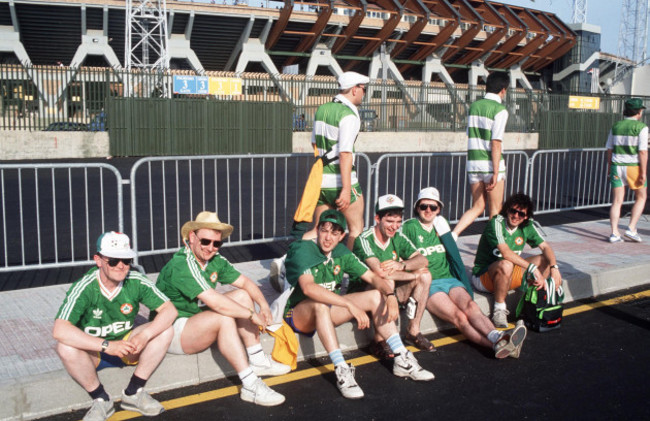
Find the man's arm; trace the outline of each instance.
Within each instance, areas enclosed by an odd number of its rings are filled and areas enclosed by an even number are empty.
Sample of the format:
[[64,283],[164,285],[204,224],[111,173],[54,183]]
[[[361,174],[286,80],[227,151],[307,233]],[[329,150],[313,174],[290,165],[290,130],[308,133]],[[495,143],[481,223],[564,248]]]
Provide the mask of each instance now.
[[244,275],[240,275],[239,278],[231,284],[238,288],[245,290],[251,298],[260,308],[259,314],[264,322],[263,326],[267,326],[273,322],[270,307],[259,287],[249,278]]
[[[540,250],[541,250],[543,255],[549,263],[550,266],[557,265],[556,257],[552,248],[545,240],[544,242],[539,245]],[[557,287],[561,286],[562,282],[562,276],[558,268],[550,267],[550,275],[556,282]]]
[[200,293],[197,297],[212,310],[222,315],[237,319],[249,319],[255,324],[263,326],[264,324],[259,315],[253,309],[249,309],[241,305],[225,295],[219,293],[213,289],[207,289]]
[[350,205],[351,185],[351,177],[353,162],[353,154],[350,152],[340,152],[339,157],[339,163],[341,176],[342,188],[338,198],[335,201],[338,211],[344,211]]
[[[531,263],[512,251],[505,242],[497,245],[497,247],[502,256],[504,260],[508,260],[514,264],[523,268],[528,269]],[[538,289],[544,286],[544,280],[543,276],[540,271],[536,268],[533,273],[534,279],[533,283]]]
[[135,335],[129,337],[128,342],[132,343],[135,347],[134,353],[137,354],[141,352],[148,343],[150,341],[172,325],[176,318],[178,313],[174,305],[169,300],[155,309],[156,315],[154,319],[146,325],[146,327]]
[[639,179],[639,183],[642,187],[644,183],[645,185],[647,174],[647,167],[648,151],[646,150],[642,150],[638,152],[639,158],[639,172],[640,170]]
[[[54,324],[53,337],[56,341],[74,348],[87,351],[94,351],[98,352],[102,351],[103,338],[90,335],[84,332],[67,320],[60,319],[56,319]],[[123,357],[135,351],[135,345],[125,341],[110,341],[109,346],[104,352],[113,356]]]
[[493,168],[493,172],[491,181],[486,187],[486,191],[490,191],[496,186],[498,178],[502,151],[502,140],[493,139],[491,142],[491,160]]
[[414,280],[417,274],[411,273],[417,270],[422,269],[428,266],[428,259],[419,252],[414,252],[407,260],[399,261],[389,260],[381,263],[382,269],[387,272],[391,279],[398,280]]
[[[386,310],[382,316],[387,317],[387,321],[390,322],[395,321],[399,315],[399,304],[396,296],[394,292],[394,286],[391,288],[391,283],[371,270],[367,270],[361,277],[361,279],[370,284],[384,295],[386,303]],[[394,285],[393,281],[392,285]]]

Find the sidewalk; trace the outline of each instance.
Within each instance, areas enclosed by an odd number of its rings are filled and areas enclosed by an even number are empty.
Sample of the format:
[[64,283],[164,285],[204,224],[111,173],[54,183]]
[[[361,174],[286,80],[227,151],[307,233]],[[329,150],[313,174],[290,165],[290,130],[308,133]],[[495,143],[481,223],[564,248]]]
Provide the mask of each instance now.
[[[5,292],[0,294],[0,420],[32,419],[90,406],[90,398],[66,373],[54,350],[54,341],[51,336],[54,317],[70,285],[55,286]],[[650,283],[650,222],[642,220],[639,225],[639,233],[647,242],[610,244],[607,240],[609,235],[609,221],[602,220],[543,228],[547,240],[555,251],[565,283],[566,301],[577,300],[631,287]],[[198,355],[190,356],[168,355],[147,384],[148,391],[155,392],[195,384],[235,374],[218,352],[208,350]],[[237,269],[259,283],[269,303],[278,296],[268,283],[269,260],[236,264]],[[368,332],[355,330],[350,322],[337,329],[343,350],[361,348],[368,344],[371,338]],[[103,369],[99,376],[111,395],[117,396],[126,385],[133,369]],[[310,339],[301,336],[299,360],[326,354],[317,337]],[[466,267],[471,268],[479,235],[460,237],[458,244]],[[426,315],[422,325],[422,333],[432,333],[448,326]],[[490,304],[485,296],[477,294],[475,298],[485,313],[489,312]],[[264,334],[263,346],[268,353],[272,348],[272,340]],[[508,306],[514,312],[515,293],[510,295]]]

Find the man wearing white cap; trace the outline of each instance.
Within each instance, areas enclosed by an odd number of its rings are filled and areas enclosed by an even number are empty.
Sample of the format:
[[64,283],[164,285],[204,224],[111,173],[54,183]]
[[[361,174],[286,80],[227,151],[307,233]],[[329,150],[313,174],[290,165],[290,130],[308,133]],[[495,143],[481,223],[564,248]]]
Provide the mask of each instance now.
[[[114,413],[113,402],[100,382],[96,371],[108,367],[122,367],[126,365],[137,365],[129,384],[122,394],[122,408],[150,416],[157,415],[165,409],[143,389],[147,381],[163,359],[173,336],[172,324],[177,314],[176,310],[170,301],[146,276],[130,269],[135,253],[130,247],[128,235],[116,232],[106,232],[99,237],[94,258],[96,265],[69,288],[65,299],[56,316],[52,337],[57,340],[56,350],[69,374],[87,391],[93,400],[92,406],[84,417],[86,421],[105,420]],[[151,322],[134,327],[140,304],[157,311],[157,315]]]
[[513,330],[506,332],[497,330],[492,322],[486,317],[473,299],[473,291],[455,242],[451,235],[448,221],[440,214],[443,207],[439,192],[436,188],[428,187],[419,192],[414,208],[415,217],[404,222],[402,231],[416,246],[421,254],[427,257],[429,263],[428,267],[433,279],[430,287],[427,308],[432,314],[455,325],[467,339],[475,343],[492,349],[496,358],[504,358],[509,356],[518,357],[526,335],[526,327],[520,324]]
[[[353,252],[373,270],[378,275],[390,281],[399,303],[405,304],[410,303],[407,307],[409,321],[405,340],[421,350],[432,352],[435,348],[432,343],[423,336],[420,330],[420,324],[425,308],[432,277],[427,269],[427,259],[418,252],[414,244],[398,230],[401,226],[404,207],[403,202],[400,198],[394,195],[388,194],[378,198],[375,209],[375,226],[366,230],[356,239]],[[371,352],[381,358],[391,358],[393,354],[380,337],[376,336],[376,343],[371,346]]]
[[[198,214],[195,220],[186,222],[180,230],[185,244],[162,269],[157,280],[157,286],[167,295],[178,310],[178,317],[174,323],[174,336],[168,352],[176,354],[193,354],[203,351],[216,342],[219,350],[238,373],[243,385],[240,395],[243,400],[264,406],[275,406],[284,402],[284,396],[270,389],[258,376],[287,374],[291,368],[275,361],[262,350],[259,326],[265,327],[272,322],[270,308],[259,287],[250,279],[236,270],[229,261],[218,253],[223,241],[233,232],[233,226],[221,222],[215,212],[203,211]],[[214,290],[218,283],[234,286],[235,290],[222,294]],[[259,313],[255,308],[256,304],[259,308]]]

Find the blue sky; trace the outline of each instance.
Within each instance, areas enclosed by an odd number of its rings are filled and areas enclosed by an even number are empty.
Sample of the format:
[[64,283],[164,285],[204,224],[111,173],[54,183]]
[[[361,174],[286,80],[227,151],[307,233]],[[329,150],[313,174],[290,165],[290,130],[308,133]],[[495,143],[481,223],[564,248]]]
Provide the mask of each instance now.
[[[601,51],[614,54],[617,54],[619,28],[621,16],[622,0],[587,0],[587,22],[601,27]],[[557,15],[566,23],[570,23],[572,18],[573,0],[500,0],[501,3],[521,6],[551,12]]]

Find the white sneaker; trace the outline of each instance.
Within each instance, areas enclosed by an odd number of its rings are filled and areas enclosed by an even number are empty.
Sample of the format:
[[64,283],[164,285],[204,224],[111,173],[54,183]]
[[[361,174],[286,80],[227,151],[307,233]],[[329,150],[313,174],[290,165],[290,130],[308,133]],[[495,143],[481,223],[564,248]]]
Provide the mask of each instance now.
[[517,320],[515,327],[510,333],[511,337],[511,342],[514,346],[514,350],[510,354],[509,356],[515,358],[519,358],[521,350],[523,346],[524,339],[526,338],[527,330],[523,320]]
[[629,229],[625,231],[624,235],[629,239],[635,242],[642,242],[642,239],[638,233],[639,232],[633,232]]
[[276,376],[286,374],[291,371],[291,367],[287,365],[280,363],[276,361],[268,354],[264,354],[264,363],[259,365],[250,362],[250,366],[253,371],[258,377],[267,376]]
[[269,280],[272,287],[278,292],[283,292],[285,287],[286,280],[286,276],[285,261],[286,255],[272,260],[270,267]]
[[337,386],[343,396],[348,399],[360,399],[364,397],[364,393],[355,380],[355,366],[345,364],[343,365],[336,366],[335,371],[337,379]]
[[611,234],[609,238],[609,242],[611,243],[615,243],[624,242],[624,241],[620,236],[615,234]]
[[83,421],[104,421],[115,413],[114,404],[112,398],[105,402],[103,398],[99,398],[94,400],[92,405],[88,412],[84,415]]
[[399,377],[409,377],[414,380],[419,381],[430,381],[435,378],[434,374],[422,368],[410,350],[405,353],[396,355],[394,359],[393,374]]
[[504,333],[499,341],[493,345],[493,349],[495,354],[495,358],[500,359],[506,358],[512,354],[515,349],[511,342],[509,334]]
[[285,397],[281,394],[277,393],[264,383],[259,377],[254,383],[250,389],[242,386],[240,394],[241,399],[247,402],[250,402],[262,406],[276,406],[281,404],[285,401]]
[[493,312],[492,321],[496,328],[507,328],[508,326],[507,316],[509,315],[509,311],[506,309],[494,309]]
[[138,412],[146,416],[153,416],[158,415],[164,411],[164,407],[156,400],[149,395],[143,388],[139,388],[136,393],[137,394],[131,396],[127,395],[122,390],[122,397],[121,408],[127,410]]

